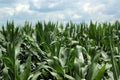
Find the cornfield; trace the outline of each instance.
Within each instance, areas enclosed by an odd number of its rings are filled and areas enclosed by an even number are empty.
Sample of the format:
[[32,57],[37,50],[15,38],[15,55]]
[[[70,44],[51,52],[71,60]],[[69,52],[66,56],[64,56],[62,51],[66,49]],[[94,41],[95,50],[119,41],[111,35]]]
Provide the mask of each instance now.
[[84,22],[82,22],[77,24],[70,22],[66,23],[65,25],[61,23],[46,22],[42,23],[43,22],[37,22],[36,25],[32,26],[29,22],[25,22],[24,26],[19,26],[15,27],[14,22],[7,22],[6,25],[1,28],[0,33],[0,80],[120,80],[120,22],[118,21],[117,21],[113,23],[94,23],[91,21],[88,25]]

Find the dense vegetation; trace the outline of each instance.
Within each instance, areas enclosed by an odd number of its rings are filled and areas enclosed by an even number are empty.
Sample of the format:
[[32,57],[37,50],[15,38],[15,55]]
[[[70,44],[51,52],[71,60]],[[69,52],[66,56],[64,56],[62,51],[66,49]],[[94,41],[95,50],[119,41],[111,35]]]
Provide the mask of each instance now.
[[1,28],[0,33],[0,80],[38,80],[42,79],[47,80],[51,79],[54,80],[119,80],[120,78],[120,22],[118,21],[112,24],[110,23],[94,23],[91,21],[89,25],[85,24],[84,22],[79,24],[77,24],[70,22],[65,25],[51,22],[45,23],[38,22],[35,26],[32,26],[27,22],[22,26],[15,27],[13,22],[11,23],[7,22],[6,26]]

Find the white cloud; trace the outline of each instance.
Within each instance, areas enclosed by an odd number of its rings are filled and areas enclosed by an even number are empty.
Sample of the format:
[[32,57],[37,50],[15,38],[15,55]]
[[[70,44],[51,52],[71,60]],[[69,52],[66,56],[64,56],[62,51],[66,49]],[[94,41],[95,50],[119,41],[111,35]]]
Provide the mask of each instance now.
[[40,8],[41,8],[43,1],[44,0],[32,0],[31,2],[33,6],[34,6],[39,9]]
[[59,14],[57,15],[58,19],[62,19],[61,20],[65,19],[65,18],[64,14]]
[[83,10],[86,12],[91,14],[94,13],[101,11],[105,9],[105,5],[103,4],[96,4],[94,5],[90,3],[85,3],[83,7]]
[[[32,6],[38,9],[42,9],[51,8],[57,8],[59,6],[61,6],[59,5],[63,3],[63,0],[32,0],[30,1]],[[61,7],[63,7],[62,5]]]
[[59,4],[57,3],[51,3],[53,4],[49,4],[48,7],[49,8],[53,8]]
[[75,14],[73,15],[73,19],[80,19],[82,16]]
[[1,8],[0,9],[0,16],[1,16],[5,17],[3,16],[8,15],[10,16],[14,15],[14,9],[5,7]]
[[82,0],[23,0],[16,0],[12,1],[12,0],[7,1],[3,0],[0,0],[0,21],[6,22],[6,20],[11,19],[12,19],[19,22],[23,22],[27,19],[28,20],[35,21],[39,20],[42,21],[46,20],[59,21],[63,20],[64,21],[69,21],[71,20],[75,22],[77,21],[78,22],[81,20],[87,21],[93,19],[93,20],[106,21],[111,21],[117,19],[119,19],[120,21],[120,10],[119,12],[120,4],[119,6],[120,1],[116,0]]
[[110,15],[101,13],[96,16],[98,17],[94,17],[93,15],[93,20],[95,21],[104,22],[108,21],[113,22],[118,19],[115,15]]
[[[49,12],[49,16],[47,13],[44,13],[38,16],[44,16],[45,21],[49,21],[49,20],[54,22],[64,20],[66,16],[64,16],[66,15],[62,13],[58,11],[59,12],[53,13],[55,12]],[[56,16],[56,14],[57,14],[57,15]]]
[[24,4],[17,4],[16,8],[15,9],[18,13],[21,12],[25,12],[30,13],[29,7],[31,7],[27,4],[28,5]]

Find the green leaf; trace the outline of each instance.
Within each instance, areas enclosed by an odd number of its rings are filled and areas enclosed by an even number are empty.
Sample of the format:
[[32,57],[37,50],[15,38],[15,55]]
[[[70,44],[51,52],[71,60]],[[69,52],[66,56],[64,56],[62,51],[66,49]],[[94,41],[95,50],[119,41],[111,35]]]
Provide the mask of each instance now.
[[41,72],[35,72],[37,73],[33,74],[32,80],[38,80],[36,79],[40,76],[38,75],[41,75]]
[[61,80],[62,80],[62,76],[61,78],[58,73],[54,72],[50,72],[52,76],[54,76],[56,79]]
[[5,68],[3,70],[3,78],[6,80],[10,80],[10,77],[8,71],[9,68],[5,66]]
[[26,62],[26,64],[23,72],[22,72],[20,76],[20,80],[27,80],[30,75],[31,69],[31,56],[29,56]]
[[89,66],[86,78],[86,80],[92,80],[93,76],[94,76],[94,72],[96,68],[97,63],[96,65],[96,63],[93,63]]
[[64,67],[67,61],[68,56],[67,49],[68,48],[62,47],[60,49],[59,56],[59,60],[62,66],[63,67]]
[[72,76],[65,74],[65,77],[69,80],[75,80]]
[[105,69],[105,65],[100,69],[99,70],[95,78],[95,80],[102,80],[102,79],[104,75],[104,74],[106,67]]

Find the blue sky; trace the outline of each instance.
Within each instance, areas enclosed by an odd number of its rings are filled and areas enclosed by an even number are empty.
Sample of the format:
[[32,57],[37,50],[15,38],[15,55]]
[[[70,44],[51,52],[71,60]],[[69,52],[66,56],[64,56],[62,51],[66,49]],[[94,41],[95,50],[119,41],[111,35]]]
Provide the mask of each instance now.
[[8,21],[15,20],[13,21],[17,24],[23,24],[25,20],[32,22],[32,23],[36,23],[38,20],[41,21],[50,21],[48,20],[55,22],[57,21],[62,22],[67,22],[71,20],[72,21],[77,23],[83,21],[89,22],[90,20],[102,22],[107,21],[114,22],[116,20],[120,20],[120,0],[0,0],[0,25],[3,24],[5,24],[8,19]]

